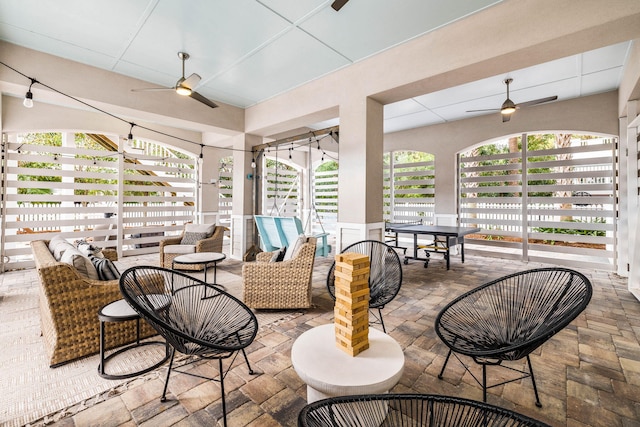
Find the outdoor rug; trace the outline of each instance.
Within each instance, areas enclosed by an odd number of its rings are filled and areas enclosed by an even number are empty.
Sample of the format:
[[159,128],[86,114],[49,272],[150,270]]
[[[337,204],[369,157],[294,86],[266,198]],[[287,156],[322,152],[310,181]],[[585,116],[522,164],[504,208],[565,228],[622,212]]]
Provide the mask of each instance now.
[[[0,354],[0,407],[0,425],[10,427],[34,424],[42,425],[54,419],[53,414],[61,415],[70,412],[76,412],[148,380],[166,372],[162,367],[141,376],[122,380],[107,380],[98,376],[99,355],[91,356],[53,369],[49,367],[40,332],[40,323],[38,305],[38,277],[35,269],[4,273],[0,275],[0,346],[3,350]],[[151,365],[150,361],[160,360],[164,354],[164,346],[152,345],[126,352],[110,361],[108,367],[110,373],[129,372]],[[217,282],[224,285],[229,293],[241,299],[241,261],[226,260],[218,264]],[[303,312],[298,311],[261,311],[256,314],[261,329],[282,320],[295,317]],[[158,253],[136,257],[128,257],[116,263],[121,271],[133,265],[157,265]],[[193,276],[203,278],[203,272],[193,272]],[[213,272],[209,271],[209,279]]]

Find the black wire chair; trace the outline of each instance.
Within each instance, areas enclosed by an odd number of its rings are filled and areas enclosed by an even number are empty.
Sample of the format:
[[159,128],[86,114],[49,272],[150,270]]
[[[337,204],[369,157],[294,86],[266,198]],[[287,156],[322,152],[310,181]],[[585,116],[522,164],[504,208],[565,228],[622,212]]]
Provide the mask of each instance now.
[[393,427],[397,426],[464,427],[476,426],[491,427],[508,427],[527,426],[550,427],[546,424],[509,410],[484,403],[471,400],[439,395],[415,394],[380,394],[376,395],[346,396],[323,399],[307,405],[301,410],[298,419],[298,427],[317,427],[382,426]]
[[[536,406],[541,407],[531,361],[529,355],[578,316],[587,307],[592,295],[592,284],[582,273],[564,268],[539,268],[512,274],[484,284],[458,297],[445,306],[435,318],[435,332],[450,349],[438,378],[442,378],[452,352],[483,389],[483,401],[487,399],[487,389],[525,378],[531,377],[536,400]],[[527,358],[528,372],[502,365],[522,375],[517,378],[487,386],[486,366],[499,365],[504,361],[514,361],[525,357]],[[456,353],[469,356],[482,367],[482,381],[478,379],[459,358]]]
[[[120,289],[125,299],[134,309],[144,319],[162,335],[171,346],[170,362],[161,401],[165,401],[167,389],[176,351],[185,355],[195,356],[192,361],[203,359],[218,359],[219,377],[209,378],[186,371],[172,370],[183,373],[219,382],[221,389],[223,420],[226,427],[226,407],[224,387],[224,379],[240,351],[242,352],[250,373],[254,373],[250,365],[244,349],[254,340],[258,329],[257,319],[250,309],[239,300],[214,285],[208,284],[183,273],[158,267],[146,266],[138,266],[126,270],[120,277]],[[223,368],[223,360],[233,356],[225,372]]]
[[[370,295],[369,308],[378,310],[378,315],[373,323],[380,323],[386,334],[386,329],[384,323],[381,310],[398,294],[402,283],[402,268],[399,256],[392,247],[382,242],[374,240],[364,240],[353,244],[345,248],[341,253],[345,253],[349,252],[362,254],[368,256],[370,261],[369,284]],[[329,271],[327,279],[327,287],[330,295],[335,301],[335,260]]]

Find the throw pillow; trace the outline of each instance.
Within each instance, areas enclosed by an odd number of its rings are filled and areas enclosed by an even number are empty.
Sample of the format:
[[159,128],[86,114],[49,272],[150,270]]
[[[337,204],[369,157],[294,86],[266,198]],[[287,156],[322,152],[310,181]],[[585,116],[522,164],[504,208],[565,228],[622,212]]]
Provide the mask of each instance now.
[[213,224],[199,224],[187,223],[189,224],[185,224],[185,233],[189,232],[206,233],[208,237],[212,236],[214,232],[215,228],[215,223]]
[[56,246],[61,243],[67,243],[66,239],[59,235],[55,235],[49,242],[48,247],[50,252],[53,254]]
[[185,231],[185,232],[182,239],[180,244],[185,245],[196,245],[197,241],[210,237],[206,232],[189,232]]
[[94,280],[98,280],[99,278],[98,274],[92,262],[86,257],[81,254],[76,248],[71,245],[72,247],[64,251],[60,260],[60,261],[68,264],[74,267],[78,272],[80,274],[90,279]]
[[308,237],[303,234],[300,234],[295,243],[287,249],[283,259],[285,261],[292,259],[296,255],[298,251],[303,245],[305,243],[308,241]]
[[56,260],[57,261],[61,261],[64,254],[67,250],[72,249],[77,249],[71,243],[66,241],[64,241],[58,242],[54,247],[53,251],[53,255]]
[[285,247],[283,247],[274,252],[274,254],[270,260],[270,262],[279,262],[283,261],[287,248]]
[[106,258],[101,258],[91,255],[89,257],[94,266],[97,273],[99,279],[104,281],[109,280],[115,280],[120,278],[120,272],[112,261]]
[[77,240],[75,243],[76,247],[81,254],[88,257],[91,255],[95,256],[99,258],[103,258],[102,250],[98,247],[91,244],[85,240]]

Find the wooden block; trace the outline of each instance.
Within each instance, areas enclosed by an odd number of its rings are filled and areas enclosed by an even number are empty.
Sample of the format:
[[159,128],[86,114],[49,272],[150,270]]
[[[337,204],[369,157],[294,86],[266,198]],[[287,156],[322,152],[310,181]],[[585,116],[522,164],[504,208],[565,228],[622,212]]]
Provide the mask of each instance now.
[[351,265],[366,262],[368,263],[368,256],[361,254],[349,252],[345,253],[337,254],[336,253],[335,258],[336,263],[343,263]]
[[335,278],[344,280],[348,282],[361,281],[368,281],[369,277],[369,269],[363,269],[352,272],[348,271],[339,271],[337,268],[334,272]]

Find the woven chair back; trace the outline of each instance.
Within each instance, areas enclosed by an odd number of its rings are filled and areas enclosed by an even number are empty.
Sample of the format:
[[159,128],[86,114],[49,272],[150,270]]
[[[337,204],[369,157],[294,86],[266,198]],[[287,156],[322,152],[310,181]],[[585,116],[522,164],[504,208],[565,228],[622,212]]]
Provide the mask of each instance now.
[[120,289],[126,301],[180,353],[194,355],[218,356],[245,348],[254,340],[258,329],[257,319],[251,310],[238,299],[216,287],[183,273],[158,267],[146,266],[140,266],[127,269],[120,278]]
[[[369,283],[370,293],[369,307],[373,308],[382,307],[391,301],[399,292],[402,282],[402,265],[399,257],[393,248],[382,242],[374,240],[364,240],[353,244],[345,248],[341,253],[356,253],[367,255],[370,261]],[[329,271],[327,279],[327,287],[331,297],[335,299],[335,260]]]
[[517,360],[529,354],[576,318],[586,307],[592,297],[592,287],[590,281],[582,274],[571,269],[553,267],[528,270],[503,277],[480,286],[458,297],[445,306],[436,318],[435,329],[440,338],[455,352],[478,358],[494,358],[498,360]]
[[343,427],[370,426],[412,426],[441,427],[480,426],[492,427],[503,426],[513,427],[524,426],[550,427],[546,424],[509,410],[477,401],[441,395],[411,394],[384,394],[378,395],[344,396],[320,400],[305,406],[299,414],[298,427],[320,427],[339,426]]

